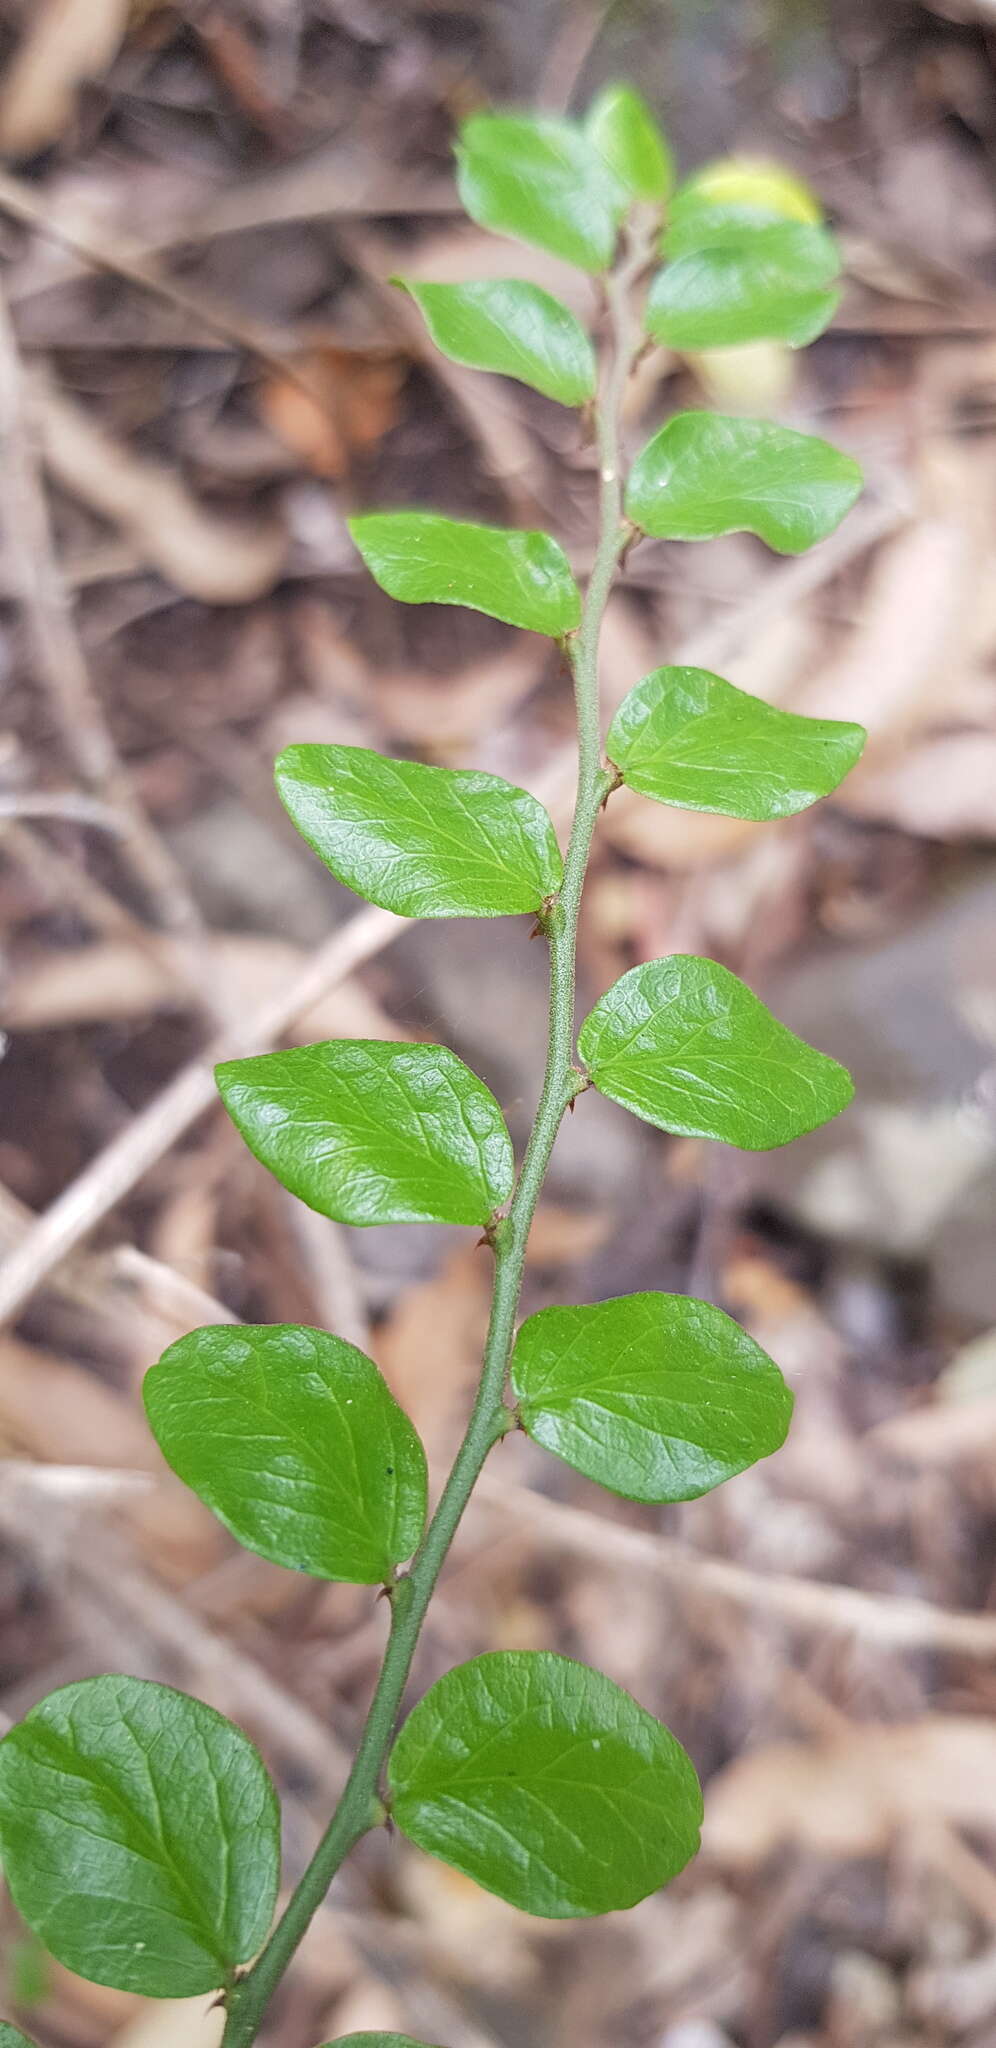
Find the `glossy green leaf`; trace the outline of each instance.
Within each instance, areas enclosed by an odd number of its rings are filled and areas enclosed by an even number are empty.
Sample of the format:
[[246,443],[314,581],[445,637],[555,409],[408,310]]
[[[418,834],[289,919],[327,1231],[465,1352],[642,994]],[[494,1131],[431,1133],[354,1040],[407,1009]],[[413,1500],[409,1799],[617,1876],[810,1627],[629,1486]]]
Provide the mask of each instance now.
[[488,1653],[446,1673],[414,1708],[396,1742],[388,1764],[392,1818],[410,1840],[526,1912],[552,1918],[581,1917],[629,1907],[671,1879],[696,1852],[702,1808],[699,1784],[687,1755],[671,1733],[606,1676],[556,1654],[529,1651]]
[[353,1225],[427,1221],[483,1225],[511,1192],[514,1169],[511,1142],[498,1104],[483,1083],[449,1049],[431,1044],[401,1044],[371,1040],[337,1040],[223,1063],[216,1070],[217,1085],[226,1109],[253,1153],[285,1187],[318,1212]]
[[426,1462],[419,1438],[370,1357],[337,1336],[295,1325],[223,1326],[199,1328],[174,1343],[144,1377],[143,1392],[150,1425],[167,1462],[245,1546],[275,1563],[331,1580],[376,1584],[388,1581],[393,1568],[412,1555],[423,1533],[426,1511]]
[[447,357],[471,367],[510,376],[564,404],[578,407],[594,396],[596,385],[596,361],[591,341],[578,320],[559,300],[533,283],[512,279],[488,279],[460,284],[433,284],[399,276],[394,281],[408,291],[422,312],[434,343]]
[[559,117],[477,113],[462,125],[456,150],[458,192],[468,214],[481,226],[536,246],[587,271],[601,271],[610,265],[627,196],[602,155],[579,127]]
[[586,1306],[545,1308],[527,1319],[518,1333],[512,1361],[512,1382],[525,1432],[586,1476],[631,1499],[662,1504],[693,1499],[778,1449],[786,1436],[793,1399],[776,1365],[737,1323],[712,1304],[680,1296],[647,1292]]
[[690,667],[664,667],[649,674],[624,699],[611,723],[606,742],[609,759],[620,769],[627,785],[662,803],[758,821],[778,819],[799,812],[836,788],[859,759],[867,735],[859,725],[807,717],[774,708],[708,671]]
[[22,1917],[63,1965],[91,1981],[152,1997],[188,1997],[221,1988],[261,1945],[272,1918],[279,1878],[279,1812],[275,1792],[260,1756],[246,1735],[205,1704],[165,1686],[123,1676],[102,1676],[66,1686],[43,1700],[0,1742],[0,1840],[6,1877]]
[[378,584],[392,597],[406,603],[460,604],[519,627],[559,639],[580,621],[580,594],[561,546],[547,533],[482,526],[431,513],[364,514],[347,522],[356,546]]
[[707,245],[710,240],[724,240],[758,227],[785,221],[819,225],[824,215],[815,194],[781,164],[733,156],[701,167],[676,190],[669,205],[666,246],[672,257]]
[[427,2048],[427,2044],[417,2042],[410,2037],[397,2034],[373,2033],[364,2032],[346,2037],[340,2037],[334,2042],[326,2044],[326,2048]]
[[855,501],[862,487],[862,471],[853,459],[822,440],[762,421],[694,411],[674,415],[643,449],[632,469],[626,495],[626,511],[637,526],[653,537],[700,541],[740,530],[754,533],[779,553],[799,553],[831,534]]
[[659,203],[667,198],[674,181],[674,166],[670,150],[658,124],[644,100],[629,86],[617,83],[606,86],[591,105],[585,121],[586,133],[626,189],[639,199]]
[[811,1047],[782,1025],[744,983],[719,963],[694,956],[674,955],[637,966],[622,976],[591,1011],[579,1034],[579,1050],[597,1090],[667,1132],[717,1139],[749,1151],[776,1148],[825,1123],[845,1107],[853,1092],[850,1076],[836,1061]]
[[537,910],[545,897],[556,892],[562,880],[562,862],[552,823],[542,803],[525,791],[490,773],[452,770],[390,758],[356,746],[306,744],[290,746],[278,758],[275,771],[277,791],[299,832],[340,881],[370,901],[406,917],[492,916]]
[[34,2044],[25,2036],[12,2026],[4,2022],[0,2022],[0,2048],[34,2048]]
[[730,240],[718,240],[680,256],[655,276],[648,298],[645,325],[654,340],[678,350],[705,350],[767,339],[782,341],[797,347],[809,343],[829,324],[840,297],[831,287],[840,269],[834,240],[821,228],[800,223],[781,223],[741,231]]

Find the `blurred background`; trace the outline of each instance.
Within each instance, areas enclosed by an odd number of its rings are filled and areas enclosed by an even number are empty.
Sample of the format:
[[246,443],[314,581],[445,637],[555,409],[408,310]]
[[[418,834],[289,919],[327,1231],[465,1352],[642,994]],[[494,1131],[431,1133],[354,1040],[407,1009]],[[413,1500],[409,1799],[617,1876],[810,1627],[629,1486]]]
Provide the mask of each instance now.
[[[215,1108],[204,1052],[344,1036],[439,1037],[484,1075],[522,1139],[543,1066],[546,961],[522,919],[398,928],[346,895],[296,838],[271,790],[271,757],[287,741],[341,741],[496,771],[545,795],[563,826],[571,803],[571,699],[555,648],[465,612],[393,606],[362,571],[343,524],[352,508],[411,504],[556,530],[582,574],[592,551],[593,460],[574,417],[523,388],[437,359],[389,274],[536,276],[590,315],[587,281],[467,225],[457,210],[448,154],[455,121],[488,101],[575,108],[609,77],[634,81],[666,124],[684,170],[731,150],[778,159],[816,186],[842,239],[847,283],[837,323],[803,358],[766,345],[693,361],[649,355],[632,394],[633,443],[680,405],[712,403],[827,433],[865,464],[866,497],[814,555],[779,561],[751,539],[638,549],[605,627],[605,705],[660,661],[698,661],[776,703],[864,722],[868,755],[834,800],[764,828],[614,797],[598,837],[580,950],[586,1001],[633,963],[676,948],[726,961],[793,1026],[853,1066],[858,1098],[840,1121],[784,1153],[741,1155],[656,1134],[591,1093],[563,1132],[531,1242],[526,1308],[660,1286],[709,1296],[740,1317],[781,1364],[798,1395],[793,1435],[779,1456],[687,1509],[651,1511],[606,1496],[519,1439],[500,1447],[467,1517],[423,1637],[417,1688],[484,1648],[551,1646],[601,1665],[676,1729],[708,1782],[705,1851],[676,1884],[631,1913],[580,1926],[527,1920],[397,1841],[371,1839],[340,1878],[272,2012],[268,2048],[305,2048],[352,2030],[401,2028],[450,2048],[987,2048],[996,2042],[996,1122],[996,6],[976,0],[620,0],[610,7],[528,0],[2,0],[0,104],[0,839],[6,1041],[0,1150],[0,1711],[11,1720],[67,1679],[118,1668],[185,1686],[235,1718],[258,1740],[286,1798],[286,1875],[297,1877],[342,1777],[378,1663],[386,1618],[368,1590],[314,1583],[242,1553],[162,1465],[140,1414],[142,1372],[174,1336],[219,1317],[317,1322],[369,1347],[425,1437],[437,1485],[467,1415],[486,1315],[490,1262],[466,1231],[342,1231],[283,1196]],[[1,2004],[48,2048],[213,2048],[221,2023],[205,2005],[155,2005],[83,1984],[51,1963],[4,1906]]]

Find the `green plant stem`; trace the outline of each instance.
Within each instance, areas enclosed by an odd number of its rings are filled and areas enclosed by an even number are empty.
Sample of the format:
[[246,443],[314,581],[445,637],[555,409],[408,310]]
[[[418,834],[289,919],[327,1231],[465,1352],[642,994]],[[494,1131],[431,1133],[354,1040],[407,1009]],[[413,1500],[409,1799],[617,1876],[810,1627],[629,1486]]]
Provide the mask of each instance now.
[[577,710],[579,754],[576,806],[561,890],[545,921],[550,943],[549,1039],[543,1088],[509,1212],[495,1228],[495,1278],[481,1379],[468,1427],[433,1517],[410,1569],[391,1589],[391,1626],[380,1675],[354,1762],[331,1823],[263,1951],[245,1977],[231,1987],[222,2048],[252,2048],[271,1997],[342,1862],[358,1840],[382,1819],[378,1787],[425,1613],[454,1534],[489,1451],[513,1423],[504,1394],[530,1228],[562,1117],[584,1082],[573,1064],[576,942],[579,911],[590,846],[600,807],[614,782],[602,765],[599,716],[598,649],[602,618],[628,530],[623,524],[619,434],[622,397],[639,338],[631,323],[631,288],[645,261],[644,245],[635,243],[631,255],[607,284],[611,340],[609,366],[596,416],[600,488],[599,538],[580,626],[568,643]]

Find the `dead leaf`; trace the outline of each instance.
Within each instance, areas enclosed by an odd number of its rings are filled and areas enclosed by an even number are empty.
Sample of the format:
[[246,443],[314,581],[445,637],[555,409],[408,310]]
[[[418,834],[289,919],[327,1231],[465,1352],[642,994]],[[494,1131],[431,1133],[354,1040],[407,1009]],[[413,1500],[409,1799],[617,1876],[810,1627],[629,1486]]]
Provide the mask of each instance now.
[[541,1203],[535,1214],[529,1234],[526,1252],[526,1265],[553,1268],[582,1263],[591,1258],[606,1242],[614,1226],[614,1219],[607,1211],[588,1208],[577,1210],[546,1201]]
[[[858,720],[870,734],[866,753],[834,800],[860,811],[864,797],[893,755],[915,735],[963,723],[967,706],[978,704],[977,671],[985,663],[993,630],[994,607],[988,587],[996,497],[989,448],[944,432],[930,434],[918,451],[917,486],[922,513],[879,549],[860,603],[859,622],[837,655],[792,700],[791,709],[811,715]],[[975,351],[945,351],[944,376],[932,375],[926,402],[954,409],[957,393],[982,373]]]
[[109,68],[122,42],[130,14],[130,0],[48,0],[29,25],[10,66],[0,97],[0,152],[15,158],[30,156],[58,139],[73,117],[79,86],[102,75]]
[[984,25],[996,25],[996,0],[926,0],[931,12],[948,21],[967,22],[980,22]]
[[939,1821],[977,1833],[996,1834],[996,1723],[982,1718],[929,1715],[911,1724],[852,1726],[839,1736],[809,1744],[781,1742],[740,1759],[716,1775],[708,1789],[703,1844],[719,1862],[734,1867],[754,1867],[780,1847],[790,1846],[833,1859],[883,1854],[904,1827]]
[[[64,951],[32,954],[18,963],[5,988],[6,1027],[24,1032],[90,1023],[139,1018],[154,1012],[188,1008],[193,998],[177,974],[170,940],[163,939],[157,953],[126,941],[102,941]],[[204,941],[203,953],[208,973],[224,991],[235,1015],[256,1004],[300,970],[305,956],[299,948],[277,939],[241,933],[213,934]],[[294,1022],[290,1035],[303,1044],[322,1037],[387,1037],[401,1040],[406,1035],[362,984],[351,980],[336,987]]]
[[[403,1293],[396,1308],[378,1329],[372,1351],[394,1394],[410,1416],[424,1443],[431,1462],[441,1462],[460,1434],[467,1394],[477,1380],[490,1300],[490,1256],[480,1247],[462,1245],[444,1264],[436,1277]],[[432,1371],[426,1372],[426,1358],[432,1357]]]
[[950,1361],[935,1384],[936,1397],[945,1403],[974,1403],[978,1398],[996,1397],[996,1328],[990,1328],[961,1347]]
[[967,730],[926,739],[920,745],[875,769],[857,770],[841,792],[843,807],[859,816],[892,824],[913,834],[943,841],[974,838],[990,840],[996,837],[996,731]]
[[47,1462],[150,1471],[161,1470],[159,1458],[142,1416],[124,1397],[91,1372],[7,1334],[0,1344],[0,1447],[5,1456],[15,1455]]
[[[406,1909],[413,1915],[430,1962],[456,1982],[500,1988],[506,1996],[536,1980],[539,1961],[520,1937],[520,1922],[514,1908],[479,1887],[461,1873],[434,1860],[405,1850],[399,1861],[398,1874]],[[557,1934],[557,1924],[541,1923],[543,1934]]]
[[722,862],[742,850],[750,840],[771,827],[715,815],[678,810],[652,803],[638,793],[622,788],[613,794],[605,812],[605,838],[627,857],[650,867],[685,873]]
[[872,740],[895,736],[920,723],[925,708],[931,714],[938,712],[937,679],[942,666],[949,669],[952,652],[958,642],[981,563],[970,533],[954,518],[929,518],[905,527],[879,551],[861,603],[861,620],[839,654],[793,702],[792,709],[811,715],[863,722]]
[[193,1286],[209,1289],[214,1270],[214,1249],[218,1242],[219,1170],[212,1171],[212,1162],[202,1156],[191,1160],[191,1177],[168,1190],[150,1228],[148,1244],[150,1257],[168,1270],[174,1271]]
[[237,108],[266,135],[278,144],[286,142],[288,123],[285,113],[267,86],[261,52],[247,29],[227,17],[221,7],[210,7],[196,12],[191,28],[205,51],[221,84]]
[[220,516],[202,506],[173,471],[126,448],[95,423],[82,408],[48,383],[36,381],[37,409],[44,457],[49,471],[63,487],[125,533],[143,562],[155,567],[174,587],[207,604],[244,604],[272,589],[282,571],[288,542],[282,526],[257,516],[249,523]]
[[349,2036],[382,2033],[393,2035],[405,2024],[406,2017],[401,2003],[393,1989],[386,1984],[364,1977],[322,2018],[321,2027],[323,2037]]
[[777,1474],[781,1490],[804,1502],[827,1505],[847,1514],[856,1508],[864,1482],[844,1410],[845,1347],[813,1298],[763,1254],[737,1248],[722,1272],[725,1303],[779,1365],[797,1398],[792,1430],[778,1457]]
[[896,1255],[911,1257],[925,1255],[945,1218],[989,1169],[995,1146],[987,1118],[958,1102],[913,1103],[877,1101],[857,1103],[849,1118],[849,1143],[825,1151],[820,1147],[798,1190],[798,1213],[818,1232],[885,1245]]
[[996,1473],[996,1397],[995,1393],[977,1399],[935,1402],[907,1414],[891,1418],[871,1432],[871,1442],[921,1467],[952,1468],[961,1465],[981,1465]]
[[451,755],[458,757],[473,742],[511,722],[514,712],[539,681],[544,652],[532,636],[523,636],[507,649],[479,662],[467,663],[459,674],[445,678],[416,671],[372,673],[367,701],[375,705],[380,719],[393,738],[424,749],[432,757],[445,763]]
[[197,1498],[169,1473],[146,1426],[138,1401],[130,1400],[89,1371],[6,1334],[0,1344],[0,1453],[43,1463],[81,1465],[151,1473],[156,1483],[121,1506],[142,1551],[162,1574],[182,1582],[213,1564],[226,1545],[218,1524]]
[[374,447],[398,419],[398,400],[407,370],[403,356],[394,351],[321,345],[295,361],[299,377],[271,375],[259,386],[258,406],[263,419],[278,439],[314,473],[337,481],[350,473],[352,457]]

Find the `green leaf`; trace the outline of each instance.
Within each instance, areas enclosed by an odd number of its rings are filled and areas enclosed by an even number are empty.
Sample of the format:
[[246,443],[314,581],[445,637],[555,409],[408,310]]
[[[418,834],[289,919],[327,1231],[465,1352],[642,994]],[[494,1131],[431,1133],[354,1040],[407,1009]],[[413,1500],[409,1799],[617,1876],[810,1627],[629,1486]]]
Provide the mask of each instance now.
[[622,976],[590,1012],[579,1034],[579,1050],[597,1090],[670,1133],[714,1138],[747,1150],[774,1149],[823,1124],[844,1109],[853,1092],[850,1076],[836,1061],[812,1048],[783,1026],[736,976],[718,963],[694,956],[674,955],[638,966]]
[[326,2044],[326,2048],[427,2048],[427,2044],[417,2042],[407,2035],[365,2032],[337,2038],[335,2042]]
[[585,121],[586,133],[624,186],[638,199],[654,202],[666,200],[674,181],[674,164],[669,147],[648,106],[632,88],[619,83],[606,86],[591,105]]
[[425,318],[432,340],[445,355],[470,367],[507,375],[568,406],[580,406],[595,395],[596,361],[591,341],[576,317],[554,296],[532,283],[513,279],[489,279],[461,284],[433,284],[399,276],[393,280],[412,296]]
[[819,227],[794,222],[754,228],[681,255],[653,279],[646,310],[646,328],[656,341],[681,351],[707,350],[765,339],[779,340],[796,347],[809,343],[830,323],[840,295],[830,287],[839,272],[839,259],[833,239]]
[[406,917],[492,916],[537,910],[544,899],[558,890],[564,869],[551,820],[543,805],[527,792],[490,773],[451,770],[385,757],[374,751],[351,746],[306,744],[290,746],[278,758],[275,771],[277,791],[299,832],[342,883],[373,902]]
[[34,2044],[25,2036],[8,2023],[0,2022],[0,2048],[34,2048]]
[[867,735],[858,724],[809,718],[774,708],[706,670],[690,667],[663,667],[646,676],[623,700],[609,728],[607,753],[630,787],[665,804],[761,822],[796,814],[836,788],[859,759]]
[[579,127],[561,118],[477,113],[462,125],[456,149],[458,192],[465,210],[480,226],[539,247],[589,272],[602,271],[610,265],[627,196],[601,154]]
[[707,246],[711,239],[727,240],[757,227],[786,221],[820,225],[824,215],[815,194],[781,164],[735,157],[705,165],[689,177],[674,194],[669,207],[666,246],[672,256]]
[[431,1044],[400,1044],[370,1040],[338,1040],[224,1063],[216,1069],[217,1085],[226,1108],[250,1149],[287,1189],[320,1213],[354,1225],[428,1221],[483,1225],[512,1192],[513,1164],[511,1141],[497,1102],[482,1082],[449,1049]]
[[581,1917],[629,1907],[671,1879],[696,1852],[702,1810],[700,1789],[691,1761],[672,1734],[607,1677],[567,1658],[545,1652],[499,1652],[483,1655],[446,1673],[415,1706],[396,1742],[388,1765],[392,1818],[409,1839],[512,1904],[535,1915],[557,1918]]
[[173,1344],[145,1376],[143,1391],[150,1427],[169,1464],[244,1546],[275,1563],[327,1579],[372,1584],[387,1582],[394,1567],[412,1555],[423,1533],[426,1513],[426,1460],[418,1436],[370,1357],[338,1337],[298,1325],[222,1326],[199,1328]]
[[547,533],[487,527],[421,511],[363,515],[347,522],[356,546],[378,584],[393,598],[408,603],[460,604],[521,628],[558,638],[579,625],[581,598],[562,547]]
[[694,411],[674,415],[643,449],[632,469],[626,496],[626,511],[637,526],[653,537],[700,541],[744,529],[757,535],[778,553],[799,553],[831,534],[855,501],[862,487],[862,474],[856,461],[822,440],[762,421]]
[[272,1918],[279,1878],[279,1813],[276,1795],[259,1753],[245,1735],[211,1708],[166,1686],[122,1676],[101,1676],[66,1686],[43,1700],[0,1743],[0,1839],[9,1888],[23,1917],[61,1964],[91,1981],[151,1997],[192,1996],[221,1988],[260,1947]]
[[526,1319],[519,1332],[512,1359],[512,1382],[526,1433],[581,1473],[629,1499],[661,1504],[692,1500],[781,1447],[791,1418],[792,1396],[773,1360],[728,1316],[708,1302],[649,1292],[578,1307],[550,1307]]

